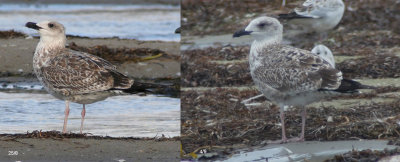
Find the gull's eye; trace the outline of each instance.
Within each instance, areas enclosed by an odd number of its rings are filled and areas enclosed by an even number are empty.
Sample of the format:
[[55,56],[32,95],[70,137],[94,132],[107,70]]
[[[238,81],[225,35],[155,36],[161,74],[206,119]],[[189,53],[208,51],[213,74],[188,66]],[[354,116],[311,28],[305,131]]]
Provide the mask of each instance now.
[[48,24],[49,28],[55,27],[54,26],[54,24],[50,23]]
[[266,26],[268,24],[264,23],[261,23],[257,25],[261,28],[262,28]]
[[317,52],[317,55],[320,55],[320,52]]

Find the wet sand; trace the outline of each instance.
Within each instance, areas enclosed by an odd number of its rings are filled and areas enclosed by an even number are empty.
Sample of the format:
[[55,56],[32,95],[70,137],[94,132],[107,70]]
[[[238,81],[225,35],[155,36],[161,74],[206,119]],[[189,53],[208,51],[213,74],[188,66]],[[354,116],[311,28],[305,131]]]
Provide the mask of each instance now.
[[66,138],[62,139],[52,138],[25,138],[7,137],[0,135],[0,161],[179,161],[180,157],[179,153],[180,143],[178,140],[174,139],[166,140],[132,139],[120,139],[116,138],[112,139],[102,139]]

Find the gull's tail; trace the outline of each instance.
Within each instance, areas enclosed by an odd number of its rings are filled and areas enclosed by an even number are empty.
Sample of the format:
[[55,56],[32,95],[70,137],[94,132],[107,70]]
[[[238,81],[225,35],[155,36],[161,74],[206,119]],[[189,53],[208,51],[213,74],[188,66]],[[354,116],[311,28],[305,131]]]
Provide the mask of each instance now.
[[179,96],[179,85],[173,84],[152,83],[144,82],[140,82],[135,80],[132,85],[128,88],[114,88],[110,90],[119,90],[125,93],[127,93],[134,94],[143,92],[147,93],[156,94],[162,94],[172,96]]
[[334,90],[334,91],[342,93],[351,93],[358,92],[358,89],[376,89],[376,87],[365,85],[362,84],[353,80],[347,79],[343,79],[341,82],[341,84],[338,89]]
[[338,88],[334,90],[320,89],[319,91],[331,92],[348,93],[356,93],[360,92],[357,90],[362,89],[376,89],[376,87],[372,86],[364,85],[360,83],[353,80],[347,79],[343,79],[340,84],[339,88]]

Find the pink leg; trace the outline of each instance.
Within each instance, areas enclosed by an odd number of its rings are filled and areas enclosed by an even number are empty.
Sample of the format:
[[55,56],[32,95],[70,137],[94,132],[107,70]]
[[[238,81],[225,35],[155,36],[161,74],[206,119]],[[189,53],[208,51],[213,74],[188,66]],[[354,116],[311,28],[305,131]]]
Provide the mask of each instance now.
[[81,119],[81,123],[80,134],[82,134],[84,120],[85,114],[86,113],[85,108],[85,104],[83,104],[83,108],[81,114],[82,118]]
[[284,111],[282,107],[280,111],[280,116],[282,128],[282,143],[286,143],[287,141],[286,133],[285,128],[285,120]]
[[65,115],[63,129],[63,133],[66,133],[66,129],[67,123],[68,118],[70,109],[69,108],[69,101],[65,101],[66,106],[65,111]]
[[306,118],[306,109],[304,106],[303,108],[301,116],[302,114],[302,129],[300,139],[297,141],[304,141],[305,128]]

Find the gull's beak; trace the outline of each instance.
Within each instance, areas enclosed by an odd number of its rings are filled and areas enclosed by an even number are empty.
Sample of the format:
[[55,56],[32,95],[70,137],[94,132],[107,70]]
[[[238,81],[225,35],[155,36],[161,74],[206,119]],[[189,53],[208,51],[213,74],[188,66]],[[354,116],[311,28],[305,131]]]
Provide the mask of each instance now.
[[251,31],[247,31],[244,29],[237,31],[233,34],[233,37],[239,37],[245,35],[249,35],[253,32]]
[[36,30],[43,29],[39,26],[37,26],[37,24],[33,22],[27,22],[25,25],[26,27],[31,28]]

